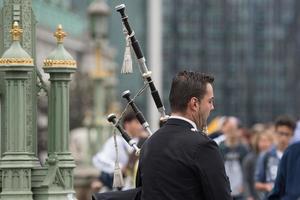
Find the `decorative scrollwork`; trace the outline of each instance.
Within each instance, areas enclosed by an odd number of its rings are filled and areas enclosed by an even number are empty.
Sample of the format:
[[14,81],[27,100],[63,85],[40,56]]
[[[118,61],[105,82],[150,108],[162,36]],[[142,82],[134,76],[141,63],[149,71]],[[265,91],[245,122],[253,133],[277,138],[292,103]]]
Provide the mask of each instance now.
[[76,61],[74,60],[44,60],[44,67],[60,67],[65,68],[63,67],[72,68],[76,68]]
[[0,65],[33,65],[33,59],[29,58],[0,58]]

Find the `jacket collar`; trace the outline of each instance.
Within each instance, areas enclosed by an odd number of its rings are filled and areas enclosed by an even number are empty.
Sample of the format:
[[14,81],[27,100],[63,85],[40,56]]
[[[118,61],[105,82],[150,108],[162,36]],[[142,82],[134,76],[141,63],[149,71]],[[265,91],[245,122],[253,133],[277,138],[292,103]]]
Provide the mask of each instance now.
[[190,129],[194,128],[192,124],[187,121],[186,121],[182,119],[175,118],[172,118],[168,119],[165,125],[175,125],[185,127]]

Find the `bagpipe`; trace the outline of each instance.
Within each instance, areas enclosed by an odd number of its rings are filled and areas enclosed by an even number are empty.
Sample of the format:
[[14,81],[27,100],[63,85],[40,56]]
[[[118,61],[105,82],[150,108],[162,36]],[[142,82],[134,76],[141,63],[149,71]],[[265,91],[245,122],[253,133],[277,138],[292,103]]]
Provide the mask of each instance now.
[[[118,129],[122,136],[129,145],[133,147],[136,152],[140,152],[138,148],[132,141],[133,141],[123,128],[121,127],[120,122],[123,116],[129,105],[135,113],[137,119],[147,132],[150,137],[153,134],[148,123],[145,118],[143,114],[138,107],[134,101],[136,97],[140,95],[144,91],[146,87],[149,87],[151,91],[151,95],[158,110],[160,114],[160,124],[163,124],[170,116],[166,115],[165,108],[163,104],[158,91],[156,88],[151,76],[152,72],[148,70],[148,68],[146,64],[146,60],[144,56],[138,41],[135,36],[135,34],[129,23],[128,18],[125,12],[125,8],[126,8],[124,4],[121,4],[115,7],[116,11],[120,13],[121,18],[124,29],[123,31],[128,41],[126,45],[130,45],[134,52],[138,62],[139,68],[145,84],[143,88],[131,99],[131,93],[128,89],[122,93],[122,97],[127,100],[127,104],[124,110],[118,120],[114,114],[110,114],[107,119],[111,123],[112,123],[115,128]],[[124,68],[124,62],[128,61],[128,54],[131,54],[125,50],[124,60],[123,64],[123,68]],[[123,73],[128,73],[128,69],[121,69]]]
[[[132,48],[136,56],[141,74],[144,80],[144,85],[137,94],[131,97],[131,93],[128,89],[122,93],[122,97],[127,100],[127,104],[125,108],[118,118],[113,113],[107,116],[107,120],[114,126],[115,130],[118,130],[123,138],[134,150],[137,155],[139,154],[140,150],[135,140],[133,140],[122,126],[120,122],[128,107],[131,107],[132,111],[135,113],[136,117],[139,122],[150,136],[153,134],[150,128],[149,124],[146,120],[143,114],[138,107],[135,102],[136,97],[143,93],[145,89],[149,87],[151,91],[151,95],[160,114],[160,124],[163,124],[169,117],[165,112],[165,108],[163,104],[158,91],[155,86],[151,76],[152,72],[147,69],[146,60],[141,49],[138,41],[135,36],[134,32],[129,24],[128,17],[125,12],[125,6],[126,5],[122,4],[115,7],[116,11],[120,13],[122,22],[124,28],[123,31],[125,34],[127,42],[125,51],[124,56],[123,66],[121,72],[124,73],[128,73],[132,67],[127,65],[132,65],[130,56],[131,56],[130,48]],[[98,200],[136,200],[140,198],[141,187],[136,188],[131,190],[123,191],[119,191],[103,193],[96,193],[93,195],[93,199]],[[119,166],[117,161],[118,159],[118,155],[115,157],[117,157],[114,174],[114,180],[113,187],[116,188],[121,187],[123,181]],[[116,139],[116,134],[114,130],[115,146],[116,150],[116,154],[118,154],[118,150]]]

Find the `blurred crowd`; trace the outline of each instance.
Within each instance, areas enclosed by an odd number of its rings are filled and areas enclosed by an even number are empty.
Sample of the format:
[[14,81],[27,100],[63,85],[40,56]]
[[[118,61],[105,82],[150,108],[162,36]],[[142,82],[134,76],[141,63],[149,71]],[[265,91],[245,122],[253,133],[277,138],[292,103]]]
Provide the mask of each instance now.
[[[239,119],[233,116],[219,118],[219,128],[215,131],[208,135],[218,143],[221,153],[224,159],[225,169],[231,185],[231,193],[234,200],[253,200],[276,199],[282,199],[281,193],[286,193],[288,183],[284,180],[280,180],[276,187],[276,179],[282,156],[288,147],[292,144],[296,143],[300,140],[299,129],[300,128],[293,119],[288,116],[279,116],[273,123],[263,124],[255,124],[252,128],[247,128],[242,125]],[[295,170],[300,171],[300,168],[299,168]],[[296,185],[300,186],[300,182]],[[286,191],[280,191],[284,189]]]
[[[256,124],[249,128],[242,125],[241,121],[237,117],[231,116],[224,116],[212,121],[208,128],[208,136],[217,143],[224,160],[225,168],[231,187],[231,193],[234,200],[251,200],[280,199],[281,190],[285,187],[284,190],[292,190],[291,186],[297,178],[297,174],[300,174],[300,168],[290,169],[286,163],[281,163],[282,157],[287,157],[285,162],[290,162],[294,159],[289,155],[283,155],[292,144],[300,144],[300,123],[297,124],[290,116],[279,116],[273,123],[260,124]],[[100,192],[112,190],[114,171],[116,157],[114,140],[113,136],[107,140],[99,152],[93,157],[93,164],[101,173],[100,177],[92,183],[92,187],[95,192],[100,191]],[[125,182],[124,187],[118,190],[133,188],[135,184],[135,175],[138,159],[133,150],[120,136],[117,136],[116,141],[118,148],[119,161],[123,174]],[[125,113],[122,123],[124,128],[133,139],[137,140],[140,147],[148,136],[143,129],[135,117],[135,113]],[[289,176],[284,170],[296,170],[291,172],[295,178]],[[277,177],[281,174],[281,180]]]

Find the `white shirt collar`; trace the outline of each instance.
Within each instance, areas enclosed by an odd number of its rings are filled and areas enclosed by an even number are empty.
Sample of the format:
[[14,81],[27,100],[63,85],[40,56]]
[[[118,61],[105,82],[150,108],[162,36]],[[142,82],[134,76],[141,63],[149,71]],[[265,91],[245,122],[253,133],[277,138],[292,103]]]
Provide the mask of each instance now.
[[282,158],[283,154],[283,152],[278,150],[276,152],[277,157],[280,159]]
[[191,121],[191,120],[184,117],[175,115],[176,116],[173,115],[168,118],[170,119],[178,119],[183,120],[191,124],[195,130],[195,131],[198,130],[196,125],[195,122]]

